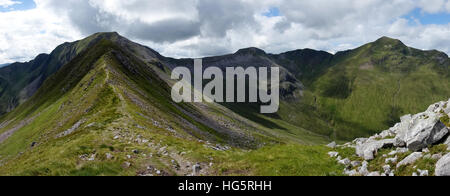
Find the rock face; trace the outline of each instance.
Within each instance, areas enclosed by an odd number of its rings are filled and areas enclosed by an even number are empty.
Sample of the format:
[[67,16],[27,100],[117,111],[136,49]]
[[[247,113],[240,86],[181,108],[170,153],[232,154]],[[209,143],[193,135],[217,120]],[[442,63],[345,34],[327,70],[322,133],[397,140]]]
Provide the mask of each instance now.
[[450,176],[450,153],[449,153],[443,157],[437,162],[436,167],[435,175],[438,176]]

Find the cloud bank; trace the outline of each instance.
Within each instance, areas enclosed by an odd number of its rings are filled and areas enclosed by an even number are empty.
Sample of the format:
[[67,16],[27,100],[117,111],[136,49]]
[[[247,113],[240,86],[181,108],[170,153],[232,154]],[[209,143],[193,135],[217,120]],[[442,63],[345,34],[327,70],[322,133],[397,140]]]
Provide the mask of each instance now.
[[[294,0],[132,0],[124,1],[120,0],[35,0],[36,9],[0,12],[0,63],[29,60],[40,53],[47,53],[63,42],[76,40],[97,32],[114,31],[157,50],[166,56],[183,57],[199,57],[234,52],[239,49],[252,46],[261,48],[272,53],[276,53],[303,48],[310,48],[332,52],[353,48],[383,36],[388,36],[400,39],[408,45],[421,49],[437,49],[450,54],[450,0],[335,0],[331,1],[327,0],[302,1]],[[410,13],[418,9],[423,13],[449,21],[444,24],[421,24],[420,19],[421,15],[410,17]],[[7,0],[0,0],[0,6],[9,6],[15,1]]]

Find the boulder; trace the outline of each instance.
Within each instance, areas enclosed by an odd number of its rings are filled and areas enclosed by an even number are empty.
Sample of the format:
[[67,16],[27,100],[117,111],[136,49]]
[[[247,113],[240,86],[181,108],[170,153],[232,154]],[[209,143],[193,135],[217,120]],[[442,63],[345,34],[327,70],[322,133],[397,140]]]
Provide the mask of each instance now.
[[356,154],[361,157],[362,157],[366,160],[373,160],[379,149],[385,148],[392,147],[394,143],[394,139],[386,139],[384,140],[377,141],[375,140],[371,140],[367,141],[364,143],[357,145],[356,150]]
[[352,161],[347,158],[339,161],[338,162],[338,163],[343,165],[346,166],[350,166],[351,162]]
[[403,116],[400,118],[401,122],[395,125],[393,129],[394,129],[397,136],[396,137],[395,146],[398,147],[404,147],[399,145],[404,143],[406,145],[404,138],[410,127],[410,126],[412,119],[412,115],[408,114],[408,115]]
[[358,174],[359,173],[355,170],[350,170],[352,171],[346,170],[344,172],[345,175],[352,176],[357,176]]
[[201,167],[199,163],[195,164],[192,168],[193,168],[193,175],[199,175],[202,168]]
[[351,166],[356,167],[360,166],[361,164],[361,162],[357,161],[352,161],[351,164]]
[[106,153],[106,158],[109,160],[113,158],[113,155],[109,153]]
[[327,147],[332,148],[333,148],[333,149],[337,147],[336,141],[335,143],[333,140],[333,142],[327,145]]
[[435,154],[431,156],[431,159],[436,160],[440,160],[442,158],[442,154]]
[[387,158],[385,161],[386,164],[392,163],[396,163],[398,161],[398,157],[397,156],[393,158]]
[[391,172],[391,166],[390,165],[387,165],[383,166],[384,173],[386,174],[390,174]]
[[332,158],[336,157],[340,154],[337,152],[329,152],[328,155]]
[[377,176],[381,176],[380,172],[376,171],[377,172],[372,172],[366,176],[375,176],[373,177]]
[[359,169],[359,173],[364,176],[367,176],[369,173],[368,168],[369,164],[368,166],[369,163],[366,161],[365,160],[362,164],[362,165]]
[[429,171],[427,170],[422,170],[418,169],[418,172],[419,176],[429,176]]
[[435,175],[438,176],[450,176],[450,153],[448,153],[439,160],[436,165]]
[[423,155],[422,152],[414,152],[403,160],[398,163],[396,167],[398,168],[405,165],[409,165],[414,163],[421,158],[422,158]]
[[449,131],[447,127],[441,122],[439,116],[434,114],[428,113],[423,113],[414,117],[412,124],[411,129],[406,133],[405,138],[406,143],[409,150],[414,151],[419,151],[427,147],[427,146],[435,144],[441,140],[448,135]]

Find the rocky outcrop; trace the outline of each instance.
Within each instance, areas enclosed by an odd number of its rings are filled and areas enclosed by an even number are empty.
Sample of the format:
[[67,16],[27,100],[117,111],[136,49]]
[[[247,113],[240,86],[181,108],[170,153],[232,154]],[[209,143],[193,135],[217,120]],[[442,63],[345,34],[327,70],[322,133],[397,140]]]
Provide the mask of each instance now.
[[[406,171],[400,168],[407,167],[415,171],[407,175],[419,176],[424,176],[433,175],[428,168],[417,168],[416,163],[421,160],[428,159],[433,165],[437,160],[435,175],[442,176],[450,176],[450,153],[444,156],[442,156],[450,151],[450,131],[447,120],[450,115],[450,100],[445,102],[440,102],[432,105],[424,112],[414,115],[406,115],[401,117],[401,121],[391,128],[373,136],[368,138],[359,138],[349,143],[343,145],[331,146],[335,152],[328,154],[332,157],[336,158],[339,163],[346,166],[343,174],[354,176],[362,175],[363,176],[393,176],[399,170]],[[341,148],[355,148],[355,154],[360,158],[357,160],[352,160],[345,157],[338,156]],[[365,160],[359,168],[351,163],[359,160]],[[385,172],[373,171],[369,171],[369,168],[377,168]],[[373,159],[377,159],[375,167],[371,165]],[[441,144],[447,145],[446,151],[442,148]],[[383,149],[387,149],[382,151],[381,156],[379,152]],[[378,165],[383,162],[386,165]],[[432,148],[436,145],[441,145],[434,148]]]
[[394,140],[392,139],[385,139],[387,140],[382,140],[378,141],[374,140],[367,141],[364,143],[356,146],[356,154],[361,157],[364,157],[365,160],[373,160],[379,149],[390,147],[394,145]]

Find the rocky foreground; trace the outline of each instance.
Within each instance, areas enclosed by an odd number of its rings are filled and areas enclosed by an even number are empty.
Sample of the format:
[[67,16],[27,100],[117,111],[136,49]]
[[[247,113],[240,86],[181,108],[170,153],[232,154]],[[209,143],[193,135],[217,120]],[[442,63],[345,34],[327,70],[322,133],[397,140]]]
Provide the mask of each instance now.
[[336,159],[338,163],[345,166],[344,174],[352,176],[450,176],[450,100],[437,103],[430,106],[425,112],[414,115],[406,115],[401,118],[401,122],[397,124],[393,127],[369,138],[360,138],[356,139],[352,142],[341,145],[337,145],[333,142],[327,146],[333,148],[334,152],[329,152],[329,156]]

